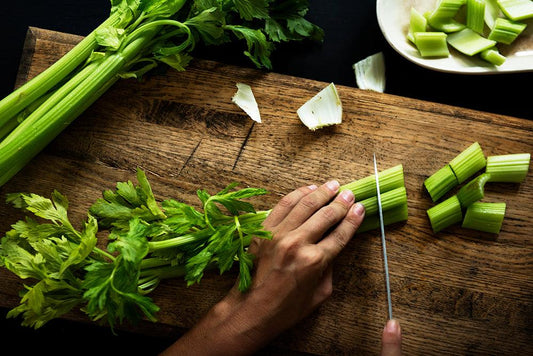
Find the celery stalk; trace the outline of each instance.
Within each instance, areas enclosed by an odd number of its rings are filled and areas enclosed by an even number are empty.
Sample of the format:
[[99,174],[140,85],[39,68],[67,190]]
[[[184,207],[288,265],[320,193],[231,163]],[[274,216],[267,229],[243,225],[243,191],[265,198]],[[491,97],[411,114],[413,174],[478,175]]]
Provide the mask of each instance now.
[[496,19],[500,17],[501,12],[496,0],[485,0],[486,5],[485,6],[485,22],[488,27],[488,28],[492,29],[494,25]]
[[[408,208],[407,204],[403,204],[396,207],[383,212],[383,217],[384,225],[388,225],[399,222],[408,220]],[[357,233],[361,233],[376,229],[380,227],[380,222],[379,215],[375,214],[367,217],[366,214],[363,221],[357,231]]]
[[407,37],[412,43],[415,43],[414,33],[421,32],[426,32],[427,28],[427,19],[414,8],[411,8],[410,17],[410,22],[409,29]]
[[466,28],[462,30],[448,35],[447,40],[449,44],[460,52],[467,55],[472,56],[496,45],[496,41],[489,40],[483,37],[469,28]]
[[492,182],[510,182],[519,183],[524,181],[529,169],[530,159],[530,153],[523,153],[521,154],[516,154],[493,156],[489,156],[487,159],[486,172],[491,175],[490,180]]
[[459,10],[466,2],[466,0],[441,0],[433,11],[429,13],[427,19],[430,26],[435,30],[441,31],[446,33],[459,31],[465,28],[465,25],[455,20],[454,18],[457,14]]
[[441,198],[443,196],[451,189],[458,185],[458,181],[453,171],[449,165],[447,165],[442,168],[429,177],[424,181],[424,185],[431,197],[434,202]]
[[446,40],[447,36],[444,32],[418,32],[414,33],[414,37],[416,46],[420,53],[422,57],[449,57],[449,52]]
[[484,154],[478,142],[475,142],[453,159],[449,164],[456,176],[459,184],[463,183],[465,181],[475,173],[486,166],[486,160]]
[[463,228],[475,229],[475,230],[497,234],[500,232],[504,217],[506,208],[506,203],[489,203],[477,202],[470,205],[466,211],[464,220],[462,224]]
[[[352,191],[358,201],[375,196],[377,191],[376,186],[375,176],[373,174],[340,187],[339,191],[348,189]],[[378,174],[380,185],[380,194],[396,188],[404,187],[404,177],[403,166],[401,164],[385,170],[379,173]]]
[[523,32],[526,27],[526,24],[517,22],[502,18],[497,18],[494,25],[488,37],[489,40],[493,40],[499,42],[499,43],[510,44]]
[[[401,187],[383,193],[381,196],[382,212],[392,209],[398,206],[407,204],[407,196],[405,187]],[[375,196],[359,201],[365,208],[365,217],[377,214],[378,210],[378,205],[377,196]]]
[[467,0],[467,17],[466,21],[467,27],[480,34],[483,34],[484,25],[485,9],[485,0]]
[[506,57],[501,54],[500,53],[496,47],[495,47],[482,51],[480,54],[481,58],[494,65],[499,66],[503,64],[506,60]]
[[498,5],[504,14],[510,19],[515,21],[533,18],[533,2],[530,0],[497,0]]
[[462,214],[461,205],[456,195],[455,195],[440,203],[427,210],[427,214],[431,224],[433,231],[436,233],[440,231],[449,226],[459,222],[462,220]]
[[463,209],[466,208],[473,203],[480,200],[484,197],[484,187],[486,183],[490,180],[491,175],[487,173],[483,173],[465,185],[458,191],[457,196],[460,202]]

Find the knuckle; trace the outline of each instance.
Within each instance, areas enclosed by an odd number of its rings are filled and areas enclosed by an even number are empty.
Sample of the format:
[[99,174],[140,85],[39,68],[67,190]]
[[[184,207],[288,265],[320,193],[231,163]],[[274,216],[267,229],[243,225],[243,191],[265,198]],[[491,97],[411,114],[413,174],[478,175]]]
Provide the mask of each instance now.
[[320,201],[319,201],[312,195],[308,195],[301,200],[301,204],[305,207],[309,209],[314,211],[318,209],[321,206]]
[[330,235],[330,236],[333,240],[337,246],[339,246],[341,250],[345,248],[351,236],[349,235],[347,231],[338,229],[335,229]]
[[278,205],[281,207],[285,208],[289,208],[295,205],[295,199],[290,195],[286,195],[279,200]]
[[329,205],[324,207],[323,207],[320,212],[320,213],[325,221],[327,223],[331,226],[338,222],[340,218],[338,211],[333,205]]
[[300,258],[303,265],[308,267],[310,268],[314,268],[322,270],[325,265],[325,260],[324,255],[319,249],[313,248],[311,249],[307,249],[301,253]]

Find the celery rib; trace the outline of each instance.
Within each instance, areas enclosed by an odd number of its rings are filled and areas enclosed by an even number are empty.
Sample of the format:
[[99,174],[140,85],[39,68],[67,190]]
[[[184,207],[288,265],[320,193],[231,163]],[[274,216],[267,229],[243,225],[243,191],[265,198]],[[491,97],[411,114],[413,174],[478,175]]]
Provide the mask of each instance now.
[[502,18],[497,18],[494,25],[488,37],[489,40],[493,40],[500,43],[506,44],[510,44],[523,32],[526,27],[526,24],[517,22]]
[[447,165],[442,168],[429,177],[424,181],[424,185],[430,196],[434,202],[435,202],[447,193],[451,189],[458,185],[458,181],[453,171],[449,165]]
[[504,14],[510,19],[516,21],[533,18],[533,2],[530,0],[497,0],[498,5]]
[[467,0],[467,19],[466,21],[467,27],[478,33],[482,35],[484,27],[485,19],[485,0]]
[[[374,174],[344,185],[340,187],[339,192],[348,189],[352,191],[358,201],[363,200],[376,195],[376,183]],[[380,184],[380,194],[396,188],[405,187],[404,178],[403,165],[398,165],[378,173]]]
[[519,183],[524,181],[528,173],[530,161],[530,153],[523,153],[521,154],[515,154],[494,156],[490,156],[487,158],[486,173],[489,173],[491,177],[490,182],[508,182]]
[[456,195],[455,195],[440,203],[427,210],[427,214],[431,225],[434,232],[437,233],[445,228],[457,223],[462,220],[462,214],[461,205]]
[[[383,193],[381,196],[382,211],[384,212],[398,206],[407,204],[407,195],[405,187],[401,187]],[[378,203],[377,196],[375,196],[359,201],[365,208],[365,218],[372,215],[377,214],[378,210]]]
[[[407,204],[403,204],[383,212],[383,219],[384,225],[388,225],[408,220],[408,208]],[[357,233],[361,233],[376,229],[380,227],[380,222],[379,215],[375,214],[367,217],[366,215],[363,221],[357,231]]]
[[465,181],[477,172],[486,166],[486,160],[483,152],[478,142],[475,142],[470,146],[453,159],[449,164],[456,176],[459,184],[463,183]]
[[453,47],[460,52],[469,56],[472,56],[481,52],[496,45],[496,41],[490,40],[483,37],[469,28],[466,28],[462,30],[451,34],[447,36],[447,42]]
[[447,39],[447,34],[443,32],[415,32],[414,35],[415,44],[422,57],[445,57],[449,56],[449,52],[446,39]]
[[466,208],[473,203],[480,200],[484,197],[484,187],[486,183],[490,180],[491,175],[487,173],[483,173],[461,188],[457,194],[459,200],[463,209]]
[[499,234],[504,219],[506,207],[506,203],[490,203],[476,202],[469,206],[466,211],[464,220],[461,227],[490,233]]

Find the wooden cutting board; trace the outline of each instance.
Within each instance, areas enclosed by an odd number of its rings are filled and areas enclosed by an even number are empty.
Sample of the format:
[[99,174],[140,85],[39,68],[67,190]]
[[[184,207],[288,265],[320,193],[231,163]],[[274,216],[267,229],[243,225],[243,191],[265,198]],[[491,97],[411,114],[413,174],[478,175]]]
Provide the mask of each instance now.
[[[533,176],[529,175],[524,184],[487,184],[486,201],[503,201],[508,204],[501,234],[495,236],[453,227],[435,235],[431,231],[425,212],[432,204],[422,185],[425,178],[438,169],[475,141],[479,142],[487,155],[533,152],[533,122],[525,120],[346,87],[337,86],[344,108],[343,124],[311,132],[300,123],[295,110],[329,83],[319,82],[207,61],[197,60],[183,73],[171,71],[153,76],[141,83],[131,80],[120,81],[69,127],[22,171],[0,190],[0,194],[22,191],[47,195],[55,188],[69,197],[72,221],[80,223],[87,209],[105,189],[112,189],[117,181],[134,180],[136,166],[146,170],[157,199],[175,198],[197,206],[195,190],[202,188],[215,192],[234,180],[250,186],[267,188],[272,194],[253,202],[260,210],[272,207],[281,196],[300,186],[335,178],[344,183],[372,174],[372,154],[376,152],[381,170],[399,164],[404,166],[410,217],[406,223],[387,227],[393,309],[403,328],[405,353],[411,355],[522,354],[531,349],[531,332],[533,316],[533,208]],[[273,346],[318,354],[379,354],[381,332],[387,315],[380,240],[378,231],[356,235],[336,261],[333,296],[307,319],[275,340]],[[200,284],[187,288],[181,280],[165,281],[151,295],[161,308],[158,323],[136,327],[141,332],[171,332],[176,329],[190,327],[229,290],[236,276],[234,272],[221,277],[216,274],[207,274]],[[19,84],[39,73],[77,42],[81,37],[33,28],[29,31],[19,78]],[[260,107],[263,124],[254,123],[230,100],[236,90],[236,81],[251,85]],[[16,307],[22,282],[3,268],[0,272],[0,303],[2,307]],[[0,208],[0,230],[3,234],[20,216],[19,212],[3,204]],[[67,318],[84,321],[84,314],[73,312]]]

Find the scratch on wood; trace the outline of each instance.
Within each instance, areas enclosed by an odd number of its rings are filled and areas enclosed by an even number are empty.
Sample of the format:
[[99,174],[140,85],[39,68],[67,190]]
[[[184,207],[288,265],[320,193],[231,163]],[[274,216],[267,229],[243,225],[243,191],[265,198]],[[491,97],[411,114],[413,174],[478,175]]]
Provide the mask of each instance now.
[[253,122],[252,125],[249,130],[246,137],[241,146],[238,154],[234,163],[233,168],[232,166],[232,171],[234,171],[245,147],[247,144],[247,143],[255,125],[255,122]]
[[179,171],[177,176],[180,176],[183,170],[188,164],[194,155],[200,145],[202,141],[202,139],[201,138],[190,154],[187,159],[182,166]]

